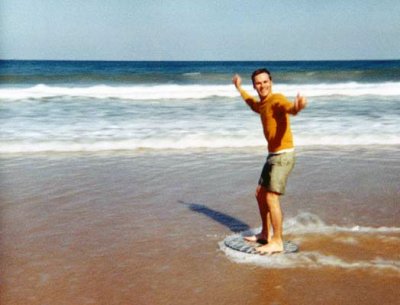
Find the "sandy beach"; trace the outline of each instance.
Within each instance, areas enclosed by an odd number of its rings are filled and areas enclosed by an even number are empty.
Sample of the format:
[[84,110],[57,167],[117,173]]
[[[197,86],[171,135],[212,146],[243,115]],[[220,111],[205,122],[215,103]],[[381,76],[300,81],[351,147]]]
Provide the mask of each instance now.
[[264,151],[224,150],[161,153],[157,151],[113,154],[81,154],[21,155],[1,157],[1,305],[68,304],[250,304],[294,304],[355,305],[396,304],[400,301],[397,291],[400,283],[399,164],[399,146],[377,148],[298,148],[297,153],[298,160],[282,203],[285,216],[285,237],[300,245],[300,252],[289,257],[281,256],[249,258],[231,252],[220,245],[226,236],[260,226],[254,194],[259,172],[265,158]]

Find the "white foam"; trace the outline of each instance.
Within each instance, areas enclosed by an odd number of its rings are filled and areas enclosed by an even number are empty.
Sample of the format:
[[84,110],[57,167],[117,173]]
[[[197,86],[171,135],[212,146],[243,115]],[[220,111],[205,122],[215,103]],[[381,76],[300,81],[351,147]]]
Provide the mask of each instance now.
[[[83,136],[77,141],[73,141],[76,137],[73,131],[63,130],[64,139],[57,140],[59,133],[56,132],[44,134],[34,142],[26,135],[26,140],[16,141],[11,141],[3,140],[2,145],[0,147],[0,153],[6,154],[6,153],[71,152],[121,151],[126,150],[132,151],[145,149],[152,150],[174,150],[240,148],[255,148],[265,149],[266,145],[265,141],[262,137],[254,133],[246,136],[198,133],[183,135],[172,134],[161,137],[155,136],[138,135],[142,138],[132,139],[115,139],[111,133],[108,140],[97,140],[94,135]],[[335,141],[336,137],[330,135],[329,140],[322,136],[313,138],[309,137],[308,140],[302,140],[302,135],[298,134],[296,141],[297,146],[329,145],[352,146],[357,145],[361,146],[374,144],[383,145],[395,145],[400,144],[400,136],[372,136],[365,142],[362,137],[355,139],[349,135],[349,137],[341,136],[340,141]],[[115,138],[121,135],[115,134]]]
[[325,255],[321,253],[313,251],[308,251],[310,252],[300,250],[300,252],[291,254],[269,255],[259,255],[243,253],[226,247],[222,241],[219,244],[221,250],[226,254],[228,258],[237,263],[253,264],[258,266],[277,269],[300,268],[315,268],[332,267],[346,269],[362,269],[385,270],[393,271],[400,274],[400,261],[386,260],[382,258],[377,258],[369,261],[365,260],[347,261],[336,256],[332,255]]
[[292,85],[277,85],[275,88],[279,90],[279,92],[284,92],[285,94],[293,96],[300,92],[306,96],[312,97],[321,96],[333,96],[337,95],[342,96],[350,96],[352,97],[368,95],[387,96],[396,96],[400,95],[400,83],[396,82],[374,83],[364,83],[348,82],[346,83],[322,84]]
[[333,145],[340,146],[354,146],[387,145],[396,145],[400,144],[400,134],[391,134],[381,134],[377,133],[373,135],[372,133],[366,134],[346,134],[343,132],[340,134],[336,134],[340,129],[332,130],[331,134],[323,134],[305,135],[298,131],[296,135],[296,146],[312,146],[316,145],[321,146],[329,146]]
[[384,234],[391,233],[400,233],[400,227],[368,227],[356,225],[350,227],[346,226],[330,225],[325,224],[317,215],[310,213],[302,213],[294,217],[286,220],[285,219],[284,225],[285,233],[290,234],[311,234],[315,233],[322,234],[329,234],[337,232],[364,233],[374,233],[378,234],[380,233]]
[[[201,99],[213,97],[220,97],[235,98],[239,96],[233,85],[229,84],[225,85],[166,85],[144,86],[137,85],[125,86],[98,85],[86,87],[72,87],[50,86],[42,84],[27,88],[0,88],[0,99],[9,100],[39,99],[57,97],[81,97],[103,99],[111,98],[129,100],[152,100],[175,99]],[[342,96],[362,96],[366,95],[383,96],[400,96],[400,83],[396,82],[376,83],[365,84],[361,83],[350,82],[348,83],[322,84],[277,84],[274,88],[274,92],[281,92],[288,96],[294,96],[299,92],[308,97],[341,95]],[[251,86],[244,86],[245,89],[255,94]]]
[[[300,243],[300,252],[296,253],[280,255],[264,256],[244,253],[230,249],[220,242],[220,249],[233,261],[239,263],[247,263],[270,268],[311,268],[334,267],[346,269],[361,269],[388,270],[400,273],[400,261],[392,260],[379,257],[369,260],[362,260],[348,261],[336,255],[330,254],[325,254],[315,251],[308,251],[302,248]],[[294,242],[298,243],[307,239],[307,234],[313,234],[322,235],[344,232],[349,235],[339,238],[335,237],[335,241],[351,247],[359,243],[357,237],[361,234],[367,234],[381,240],[393,243],[397,243],[399,239],[396,237],[386,235],[400,233],[400,227],[375,227],[326,225],[317,215],[310,213],[301,213],[295,217],[285,220],[284,225],[284,232],[291,235]],[[255,228],[241,233],[241,235],[250,235],[260,231],[260,228]]]
[[91,152],[124,151],[134,151],[146,149],[151,150],[176,150],[199,149],[239,148],[246,147],[251,147],[266,146],[261,138],[257,139],[242,139],[238,141],[225,137],[192,136],[178,138],[174,137],[166,138],[147,138],[131,140],[91,141],[90,140],[77,142],[50,140],[32,143],[30,142],[4,142],[0,147],[0,153],[4,154],[25,153],[58,152]]
[[128,100],[149,100],[172,99],[201,99],[213,96],[230,97],[238,96],[232,86],[211,86],[189,85],[184,86],[176,85],[139,86],[117,86],[99,85],[88,87],[54,87],[41,84],[33,87],[24,89],[18,88],[0,89],[0,97],[3,99],[13,100],[30,99],[39,99],[57,97],[81,97],[103,99],[112,98]]

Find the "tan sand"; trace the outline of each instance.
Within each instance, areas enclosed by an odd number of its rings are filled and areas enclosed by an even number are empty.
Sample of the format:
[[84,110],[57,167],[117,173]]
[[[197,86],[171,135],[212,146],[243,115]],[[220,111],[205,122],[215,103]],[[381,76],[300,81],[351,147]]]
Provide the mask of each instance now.
[[[317,253],[322,256],[340,258],[340,263],[329,265],[316,260],[303,266],[278,268],[233,262],[219,247],[218,243],[231,233],[260,225],[253,192],[264,157],[261,153],[235,152],[212,153],[208,152],[164,154],[147,153],[115,156],[62,156],[8,157],[2,159],[1,178],[1,305],[72,304],[150,304],[223,304],[368,305],[396,304],[400,301],[397,290],[400,284],[399,260],[400,234],[396,229],[382,234],[378,229],[384,227],[398,228],[399,202],[399,162],[392,150],[369,151],[361,149],[356,153],[348,151],[337,152],[304,150],[299,152],[299,160],[289,184],[288,195],[282,199],[286,220],[305,212],[315,214],[328,226],[352,227],[358,225],[372,230],[364,234],[353,232],[291,232],[289,236],[301,245],[302,253]],[[390,268],[382,267],[381,261],[391,264]]]

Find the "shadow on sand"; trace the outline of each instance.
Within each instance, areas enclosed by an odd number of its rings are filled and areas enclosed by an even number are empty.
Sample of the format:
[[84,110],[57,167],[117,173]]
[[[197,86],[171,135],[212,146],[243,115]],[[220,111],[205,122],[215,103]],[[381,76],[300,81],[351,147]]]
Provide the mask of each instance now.
[[251,229],[247,224],[238,219],[231,216],[215,210],[211,209],[204,205],[195,203],[189,203],[179,200],[178,202],[182,204],[187,206],[190,210],[197,213],[202,214],[223,225],[230,229],[232,232],[237,233]]

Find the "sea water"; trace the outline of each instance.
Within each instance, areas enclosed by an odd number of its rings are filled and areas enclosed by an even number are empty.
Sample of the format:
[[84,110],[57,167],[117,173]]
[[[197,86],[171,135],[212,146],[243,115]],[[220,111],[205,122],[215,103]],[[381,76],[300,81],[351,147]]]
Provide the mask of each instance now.
[[[2,288],[2,304],[85,304],[132,304],[328,304],[398,304],[399,268],[399,169],[400,61],[290,62],[80,62],[0,61],[1,252]],[[251,71],[265,66],[273,72],[274,92],[281,92],[293,100],[298,92],[308,97],[309,108],[292,119],[298,161],[288,183],[287,193],[281,200],[284,217],[284,238],[299,244],[300,252],[292,255],[250,256],[224,248],[222,242],[228,236],[247,230],[258,233],[260,222],[254,192],[266,153],[266,145],[258,116],[250,111],[231,83],[232,75],[239,72],[247,90],[255,95],[250,79]]]
[[0,61],[0,154],[71,152],[106,152],[152,150],[181,150],[242,148],[249,149],[266,146],[259,120],[256,114],[251,113],[231,83],[232,76],[237,72],[242,76],[245,89],[256,96],[251,84],[250,76],[252,71],[265,66],[273,73],[273,91],[282,93],[293,100],[298,92],[307,97],[309,102],[308,109],[292,119],[296,146],[318,146],[337,145],[341,146],[370,145],[376,146],[400,144],[400,61],[376,61],[248,62],[103,62],[69,61]]
[[[300,213],[300,214],[286,220],[283,225],[286,237],[298,244],[303,246],[302,251],[285,255],[278,255],[268,256],[249,254],[230,249],[222,241],[218,244],[223,252],[232,260],[236,262],[256,265],[271,268],[308,268],[317,269],[329,267],[354,270],[375,270],[375,272],[381,270],[399,274],[400,270],[400,263],[396,251],[400,241],[399,237],[400,227],[373,227],[328,225],[316,215],[311,213]],[[240,235],[244,236],[258,233],[261,228],[255,229],[251,229],[234,235]],[[379,247],[385,249],[387,258],[377,256]],[[328,245],[330,248],[329,254],[325,249]],[[314,249],[310,249],[311,243],[314,243]],[[350,248],[352,252],[352,256],[348,254]]]

